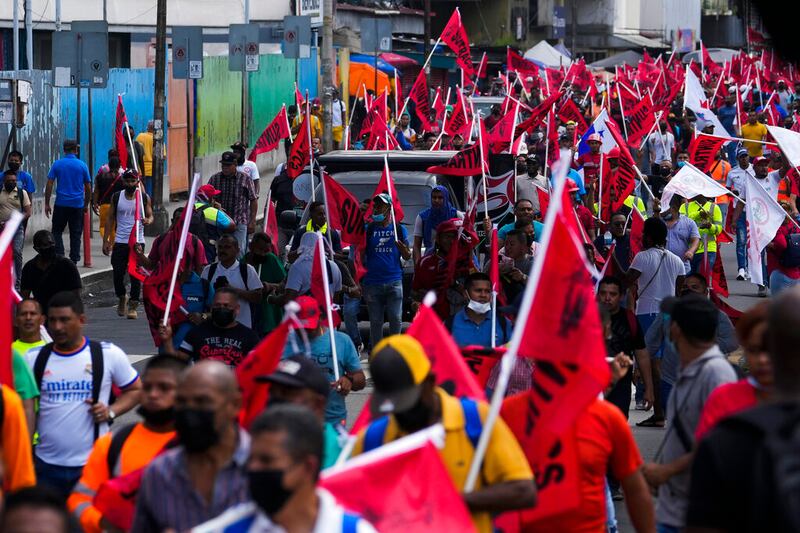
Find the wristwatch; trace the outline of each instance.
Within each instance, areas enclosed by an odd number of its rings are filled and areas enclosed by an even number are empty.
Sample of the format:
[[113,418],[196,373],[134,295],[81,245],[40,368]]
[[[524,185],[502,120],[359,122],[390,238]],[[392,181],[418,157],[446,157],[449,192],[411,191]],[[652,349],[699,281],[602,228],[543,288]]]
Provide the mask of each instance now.
[[113,422],[116,417],[116,415],[113,410],[109,409],[108,412],[108,418],[109,422]]

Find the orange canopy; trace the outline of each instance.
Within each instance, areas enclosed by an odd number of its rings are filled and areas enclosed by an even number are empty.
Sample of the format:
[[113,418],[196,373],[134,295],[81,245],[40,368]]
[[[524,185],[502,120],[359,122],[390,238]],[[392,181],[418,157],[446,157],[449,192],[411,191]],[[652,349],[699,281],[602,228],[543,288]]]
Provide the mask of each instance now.
[[391,93],[392,88],[389,76],[379,70],[377,73],[377,89],[375,86],[375,70],[372,66],[362,63],[351,62],[349,72],[349,92],[350,96],[355,96],[357,92],[362,98],[364,89],[360,89],[362,83],[368,89],[374,90],[376,94],[381,94],[384,89]]

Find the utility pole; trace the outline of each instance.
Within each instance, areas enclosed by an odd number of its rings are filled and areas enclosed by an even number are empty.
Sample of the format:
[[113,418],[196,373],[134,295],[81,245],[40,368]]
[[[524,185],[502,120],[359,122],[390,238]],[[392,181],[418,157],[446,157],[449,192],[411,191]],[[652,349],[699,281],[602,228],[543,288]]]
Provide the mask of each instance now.
[[324,152],[328,152],[333,149],[332,126],[332,92],[336,85],[334,79],[333,18],[334,18],[333,8],[334,4],[333,0],[323,0],[322,54],[321,67],[322,67],[323,101],[323,133],[322,144]]
[[19,71],[19,11],[18,0],[13,0],[13,67],[14,71]]
[[168,217],[163,204],[164,167],[163,155],[166,126],[165,114],[166,46],[167,0],[157,0],[156,52],[155,65],[154,120],[153,173],[153,210],[154,220],[152,224],[145,227],[149,236],[160,235],[168,229]]
[[31,0],[25,0],[24,6],[25,8],[25,20],[24,18],[26,29],[26,48],[27,70],[33,70],[33,36],[32,15]]

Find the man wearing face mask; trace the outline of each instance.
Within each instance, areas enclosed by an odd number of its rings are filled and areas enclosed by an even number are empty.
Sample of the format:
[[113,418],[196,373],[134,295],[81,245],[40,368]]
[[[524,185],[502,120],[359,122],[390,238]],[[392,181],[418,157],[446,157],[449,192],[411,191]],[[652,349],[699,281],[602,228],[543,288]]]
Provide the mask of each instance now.
[[136,412],[142,416],[143,421],[124,426],[114,433],[107,433],[95,442],[80,479],[67,502],[68,509],[80,523],[84,533],[99,533],[110,526],[101,511],[94,506],[93,497],[102,484],[110,479],[124,475],[144,467],[157,455],[174,440],[175,396],[179,377],[186,367],[186,363],[170,356],[161,355],[149,359],[141,377],[142,387],[140,406]]
[[659,217],[666,223],[668,231],[666,248],[683,261],[686,275],[691,271],[691,262],[700,244],[700,234],[696,223],[681,212],[684,200],[681,196],[676,194],[671,197],[668,211],[664,213],[655,212],[653,217]]
[[[25,221],[29,218],[31,213],[31,203],[29,195],[23,188],[18,186],[17,175],[17,171],[9,169],[5,173],[3,179],[3,188],[0,192],[0,228],[4,227],[5,224],[10,218],[14,212],[22,212]],[[24,241],[24,223],[19,225],[12,239],[12,246],[15,272],[19,273],[22,269],[22,252]],[[19,287],[19,279],[18,276],[15,282],[17,290]]]
[[[473,459],[479,432],[472,428],[483,428],[489,406],[484,402],[455,398],[436,385],[436,376],[431,370],[431,364],[418,340],[406,335],[395,335],[385,339],[375,347],[371,368],[375,389],[370,404],[376,419],[360,432],[354,448],[354,456],[366,452],[437,423],[443,424],[445,432],[445,443],[439,454],[455,486],[459,489],[463,488]],[[505,423],[499,418],[494,426],[475,490],[462,496],[472,515],[472,521],[478,531],[485,533],[492,530],[490,513],[533,507],[536,500],[536,488],[529,465],[517,441]]]
[[209,359],[218,361],[235,368],[258,343],[259,339],[253,330],[236,321],[240,311],[239,298],[233,290],[228,288],[220,288],[215,293],[211,309],[210,318],[190,330],[177,350],[173,347],[171,326],[160,326],[160,331],[164,353],[189,361],[199,361]]
[[[30,198],[37,191],[31,174],[21,169],[22,164],[24,157],[20,151],[14,150],[9,152],[7,165],[9,170],[17,171],[17,180],[21,187],[23,189],[27,192]],[[4,177],[4,173],[0,173],[0,178]]]
[[323,454],[323,433],[314,415],[308,408],[297,405],[280,405],[271,408],[257,417],[251,427],[252,444],[247,464],[247,472],[251,501],[230,509],[218,517],[193,529],[194,533],[214,533],[222,531],[237,531],[253,533],[278,533],[300,531],[358,533],[374,533],[374,527],[358,515],[345,510],[329,492],[317,486]]
[[510,321],[498,313],[496,317],[495,334],[495,343],[492,343],[491,299],[492,295],[491,282],[488,275],[480,272],[474,272],[467,277],[465,283],[465,291],[469,299],[467,306],[445,322],[458,346],[477,345],[485,347],[501,346],[509,342],[512,332],[512,326]]
[[135,533],[162,532],[166,530],[185,531],[220,514],[230,507],[248,501],[249,494],[247,477],[244,469],[250,449],[250,435],[236,424],[242,401],[239,386],[231,369],[217,361],[201,361],[184,372],[179,380],[175,401],[175,425],[179,446],[160,455],[151,462],[144,472],[137,500],[134,522],[131,531]]
[[33,237],[33,248],[38,254],[26,263],[22,270],[20,285],[20,292],[24,299],[32,297],[38,301],[42,309],[43,314],[47,314],[48,305],[51,298],[57,293],[63,291],[72,291],[79,297],[82,287],[80,275],[74,263],[65,257],[56,255],[55,243],[52,234],[47,230],[38,230]]

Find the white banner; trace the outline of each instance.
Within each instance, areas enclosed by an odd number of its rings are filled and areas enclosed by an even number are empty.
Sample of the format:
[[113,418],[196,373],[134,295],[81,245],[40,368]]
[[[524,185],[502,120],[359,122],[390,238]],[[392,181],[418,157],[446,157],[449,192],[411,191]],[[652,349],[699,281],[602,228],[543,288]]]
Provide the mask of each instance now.
[[729,190],[716,182],[691,164],[687,163],[676,173],[663,190],[661,201],[661,212],[668,211],[670,201],[675,193],[688,200],[700,195],[705,197],[712,198],[727,194],[731,194]]
[[796,167],[800,167],[800,133],[781,127],[767,125],[768,131],[774,138],[792,166]]

